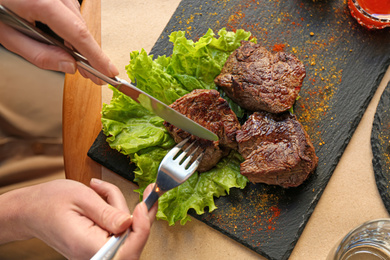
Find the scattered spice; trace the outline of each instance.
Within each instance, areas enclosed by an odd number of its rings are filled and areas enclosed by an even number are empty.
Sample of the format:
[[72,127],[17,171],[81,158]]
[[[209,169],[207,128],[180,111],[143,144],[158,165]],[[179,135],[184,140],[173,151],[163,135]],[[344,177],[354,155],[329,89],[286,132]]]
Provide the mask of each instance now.
[[273,51],[277,52],[284,51],[285,45],[286,44],[275,44],[273,47]]
[[[341,53],[335,58],[332,54],[333,50],[345,41],[344,33],[337,25],[349,18],[343,13],[346,7],[342,4],[334,4],[332,8],[336,8],[333,13],[337,16],[338,24],[330,22],[324,26],[331,28],[325,36],[315,25],[313,14],[304,16],[304,12],[280,11],[283,1],[266,1],[268,5],[261,4],[256,0],[242,0],[233,2],[229,0],[206,1],[199,9],[193,9],[191,17],[183,11],[177,22],[188,33],[197,34],[196,21],[201,14],[215,31],[225,26],[227,30],[235,31],[241,28],[252,32],[253,36],[257,38],[259,43],[273,51],[283,51],[291,53],[298,57],[305,65],[307,74],[300,94],[301,98],[297,101],[294,111],[311,137],[313,142],[323,149],[327,148],[322,138],[323,134],[320,128],[321,122],[325,116],[329,116],[332,125],[334,114],[328,115],[331,111],[330,107],[334,96],[342,80],[342,74],[343,60],[348,61],[344,55],[351,55],[352,47],[346,47],[345,53]],[[278,222],[281,212],[277,206],[279,201],[275,194],[264,192],[261,197],[253,198],[253,208],[247,209],[240,205],[233,204],[219,209],[217,214],[213,212],[207,216],[211,222],[217,223],[219,227],[230,229],[245,236],[250,239],[256,239],[256,232],[271,232],[278,231]],[[238,218],[245,220],[246,226],[236,225]],[[328,6],[316,0],[319,8],[328,8]],[[302,10],[309,7],[303,2],[298,5]],[[253,245],[258,245],[262,242],[256,240]],[[259,16],[253,17],[254,9]],[[191,35],[192,40],[196,40],[196,35]],[[212,5],[219,5],[216,9]],[[299,41],[293,41],[298,37]],[[253,215],[253,211],[259,214]]]

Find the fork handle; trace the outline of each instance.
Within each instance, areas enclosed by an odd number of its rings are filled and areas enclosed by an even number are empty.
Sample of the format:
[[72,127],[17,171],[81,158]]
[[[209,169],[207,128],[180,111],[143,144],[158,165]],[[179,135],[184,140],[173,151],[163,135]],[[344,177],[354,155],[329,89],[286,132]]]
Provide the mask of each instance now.
[[[112,236],[109,241],[107,241],[105,245],[90,259],[92,260],[107,260],[112,259],[121,245],[127,237],[129,233],[129,230],[128,230],[120,236]],[[147,207],[148,211],[149,211],[154,204],[158,199],[159,198],[159,194],[153,190],[144,201]]]
[[147,207],[148,211],[151,209],[151,208],[159,198],[160,196],[156,191],[152,190],[152,191],[144,201]]
[[90,260],[108,260],[112,259],[115,255],[119,248],[127,237],[129,235],[130,231],[128,228],[122,235],[118,236],[112,236],[105,244]]

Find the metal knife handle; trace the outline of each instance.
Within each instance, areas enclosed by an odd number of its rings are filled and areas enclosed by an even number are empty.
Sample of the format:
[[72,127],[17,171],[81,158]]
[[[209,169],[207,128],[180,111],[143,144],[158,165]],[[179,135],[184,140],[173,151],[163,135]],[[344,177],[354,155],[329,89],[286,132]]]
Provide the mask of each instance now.
[[[0,4],[0,21],[20,32],[40,42],[56,46],[62,49],[72,56],[76,61],[77,65],[105,82],[114,86],[120,85],[121,83],[119,79],[115,77],[113,78],[107,76],[95,69],[91,66],[86,58],[78,52],[71,49],[64,45],[64,43],[57,39],[49,35],[44,32],[5,7]],[[59,40],[61,38],[58,36]]]

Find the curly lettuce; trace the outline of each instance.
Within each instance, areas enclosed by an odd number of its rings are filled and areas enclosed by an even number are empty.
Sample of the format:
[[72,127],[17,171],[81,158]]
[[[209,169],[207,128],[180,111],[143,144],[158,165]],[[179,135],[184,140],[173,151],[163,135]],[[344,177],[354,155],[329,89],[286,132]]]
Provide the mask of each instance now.
[[[161,56],[154,59],[153,55],[148,55],[145,50],[133,51],[130,55],[130,62],[126,69],[130,80],[137,83],[137,87],[165,103],[170,104],[180,97],[196,89],[217,89],[214,83],[214,79],[220,72],[229,55],[241,45],[241,41],[250,39],[251,33],[240,29],[233,33],[222,29],[218,32],[218,38],[210,28],[205,35],[195,42],[186,38],[185,33],[181,31],[173,32],[170,36],[170,40],[173,44],[173,51],[171,57]],[[168,151],[176,144],[163,125],[164,120],[158,117],[128,97],[111,87],[113,91],[113,97],[110,104],[104,104],[102,111],[102,117],[103,131],[111,148],[115,149],[128,156],[136,166],[134,181],[139,185],[140,199],[147,185],[155,181],[159,164]],[[159,200],[159,210],[156,218],[168,221],[169,225],[173,225],[179,221],[184,225],[190,218],[187,213],[191,209],[195,210],[197,214],[203,214],[206,208],[211,212],[216,208],[213,198],[228,195],[231,188],[244,188],[248,182],[247,178],[240,174],[240,165],[242,158],[236,151],[232,151],[229,156],[223,159],[212,170],[200,174],[196,172],[185,183],[163,195]]]

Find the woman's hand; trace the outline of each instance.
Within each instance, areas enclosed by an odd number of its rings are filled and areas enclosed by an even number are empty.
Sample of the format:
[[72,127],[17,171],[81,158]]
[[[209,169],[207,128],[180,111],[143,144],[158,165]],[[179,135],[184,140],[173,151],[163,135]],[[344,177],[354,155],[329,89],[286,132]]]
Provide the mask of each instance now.
[[36,237],[40,239],[69,259],[89,259],[102,247],[112,234],[120,234],[131,226],[132,231],[117,254],[118,259],[138,259],[146,242],[157,210],[156,205],[148,213],[144,203],[138,204],[131,218],[125,199],[120,190],[115,186],[109,183],[93,179],[90,188],[80,183],[69,180],[58,180],[12,191],[0,196],[0,203],[2,207],[0,214],[0,224],[2,231],[0,235],[0,243],[16,240],[21,240]]
[[[119,249],[114,259],[117,260],[126,260],[139,259],[143,249],[146,243],[149,236],[151,226],[155,218],[157,211],[157,203],[153,206],[149,212],[148,212],[146,204],[142,202],[135,207],[133,214],[133,221],[130,234]],[[144,199],[152,190],[152,185],[149,185],[144,192]]]
[[[86,57],[91,65],[107,76],[113,77],[119,74],[117,69],[103,52],[89,31],[80,13],[80,6],[78,0],[53,0],[49,1],[45,0],[0,0],[1,4],[31,23],[38,21],[47,25],[57,34],[64,39],[67,45],[72,47]],[[73,57],[58,47],[48,45],[34,40],[22,34],[0,22],[0,43],[9,50],[23,57],[30,62],[41,68],[75,74],[77,67],[76,63]],[[80,72],[84,77],[88,77],[98,84],[103,84],[100,80],[81,69]]]
[[[129,235],[120,248],[114,258],[116,260],[126,260],[139,259],[141,255],[143,249],[148,239],[150,233],[150,229],[155,218],[158,209],[157,206],[158,202],[153,206],[149,212],[145,203],[141,201],[135,208],[132,217],[133,222],[132,222],[130,234]],[[151,183],[145,190],[143,195],[145,199],[152,190],[153,186]],[[98,188],[94,183],[94,189]],[[103,184],[107,185],[108,183]]]

